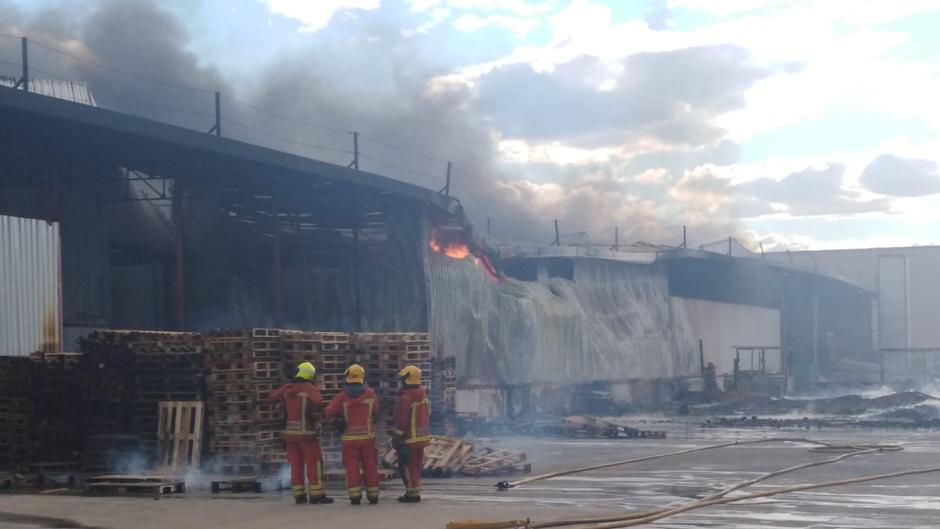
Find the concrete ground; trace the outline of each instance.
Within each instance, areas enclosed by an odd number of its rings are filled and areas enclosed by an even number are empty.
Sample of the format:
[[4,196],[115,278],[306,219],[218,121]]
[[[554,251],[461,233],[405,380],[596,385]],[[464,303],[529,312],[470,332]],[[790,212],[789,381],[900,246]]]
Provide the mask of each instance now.
[[[13,529],[47,527],[162,529],[249,529],[311,526],[336,528],[443,528],[449,520],[530,518],[535,521],[623,513],[684,503],[742,480],[777,469],[834,456],[809,452],[806,445],[783,444],[739,446],[552,479],[502,492],[494,489],[496,478],[468,478],[425,480],[424,502],[418,505],[399,505],[393,499],[402,492],[400,482],[386,484],[381,505],[353,507],[343,500],[339,484],[331,493],[338,501],[334,505],[294,506],[286,493],[212,495],[199,490],[157,501],[148,498],[33,495],[0,495],[0,527]],[[518,437],[494,440],[490,446],[526,450],[536,473],[713,444],[730,440],[777,436],[805,437],[843,443],[901,443],[903,452],[859,456],[831,465],[798,471],[751,487],[749,491],[940,465],[940,431],[890,430],[886,431],[852,430],[797,431],[709,430],[672,425],[669,440],[629,441],[535,439]],[[720,527],[741,529],[772,528],[936,528],[940,519],[940,473],[785,495],[742,503],[714,506],[666,519],[649,526],[661,528]]]

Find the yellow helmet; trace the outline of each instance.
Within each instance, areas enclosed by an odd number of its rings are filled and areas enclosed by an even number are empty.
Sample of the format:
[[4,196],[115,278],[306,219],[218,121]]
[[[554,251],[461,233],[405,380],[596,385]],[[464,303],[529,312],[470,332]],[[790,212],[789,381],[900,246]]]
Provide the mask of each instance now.
[[351,384],[363,384],[364,382],[365,371],[361,366],[357,364],[353,364],[346,369],[344,374],[345,376],[345,382]]
[[417,366],[409,365],[399,370],[398,377],[407,385],[419,385],[421,381],[421,370]]
[[313,364],[309,362],[304,362],[298,365],[296,377],[305,380],[311,380],[315,374],[316,370]]

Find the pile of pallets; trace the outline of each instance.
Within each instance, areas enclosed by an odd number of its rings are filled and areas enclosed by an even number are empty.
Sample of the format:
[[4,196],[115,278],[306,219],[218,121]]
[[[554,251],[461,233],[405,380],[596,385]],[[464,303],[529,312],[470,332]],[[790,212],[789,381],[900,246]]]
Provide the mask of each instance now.
[[457,388],[456,373],[456,359],[452,357],[432,359],[431,384],[431,431],[435,434],[453,437],[457,435],[456,408],[456,392]]
[[39,352],[32,355],[35,365],[32,393],[33,413],[28,429],[30,442],[33,450],[31,460],[42,465],[51,465],[78,460],[83,448],[81,413],[80,388],[77,374],[81,353],[67,352]]
[[30,445],[27,432],[32,412],[32,404],[30,397],[33,369],[32,361],[27,357],[0,357],[0,467],[12,467],[22,462],[24,457],[28,454]]
[[205,392],[204,367],[201,335],[196,333],[176,332],[132,332],[125,335],[132,357],[133,365],[131,390],[133,431],[144,438],[155,439],[158,427],[158,410],[161,401],[203,401]]
[[[79,398],[81,405],[81,425],[86,447],[86,456],[93,460],[88,463],[92,469],[109,470],[107,461],[97,457],[96,453],[106,454],[111,452],[110,441],[99,446],[99,441],[90,440],[130,435],[131,430],[130,412],[132,407],[129,381],[133,366],[129,344],[118,333],[97,331],[80,340],[81,355],[78,366]],[[118,445],[125,444],[122,440]]]
[[284,380],[279,330],[257,328],[232,331],[209,332],[205,336],[205,361],[208,395],[207,403],[211,470],[216,474],[261,476],[275,474],[286,460],[280,434],[284,425],[283,412],[267,402],[267,395]]

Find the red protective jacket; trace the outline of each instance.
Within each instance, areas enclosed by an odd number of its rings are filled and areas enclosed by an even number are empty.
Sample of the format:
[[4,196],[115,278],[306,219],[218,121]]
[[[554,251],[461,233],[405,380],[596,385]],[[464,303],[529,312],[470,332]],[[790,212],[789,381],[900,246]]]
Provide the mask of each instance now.
[[375,392],[370,388],[366,387],[360,396],[353,398],[344,390],[334,397],[326,409],[326,417],[330,418],[342,415],[346,425],[344,432],[341,437],[341,441],[353,441],[374,439],[375,435],[373,424],[373,417],[377,413],[379,400]]
[[323,399],[318,389],[312,384],[308,382],[295,382],[288,383],[273,391],[268,398],[269,402],[283,401],[286,409],[286,427],[283,433],[287,435],[319,436],[319,423],[317,419],[319,411],[323,404]]
[[430,440],[430,427],[429,423],[430,409],[425,390],[421,387],[407,387],[400,390],[398,407],[395,418],[394,434],[401,437],[405,445],[420,446],[426,446]]

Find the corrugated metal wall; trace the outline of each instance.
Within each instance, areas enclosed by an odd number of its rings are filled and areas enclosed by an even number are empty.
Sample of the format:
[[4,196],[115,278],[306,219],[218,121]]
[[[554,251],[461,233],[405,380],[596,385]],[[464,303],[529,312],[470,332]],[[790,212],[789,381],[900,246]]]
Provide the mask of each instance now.
[[428,255],[431,317],[430,327],[436,350],[441,354],[456,357],[458,376],[462,384],[581,383],[597,380],[648,379],[689,375],[697,373],[697,350],[685,321],[673,319],[665,271],[658,265],[642,265],[587,259],[570,260],[572,279],[554,275],[541,263],[537,278],[528,281],[507,277],[498,285],[491,283],[473,260],[454,260],[432,252]]
[[0,216],[0,355],[25,356],[37,351],[61,351],[61,316],[59,224],[46,221],[5,216]]

